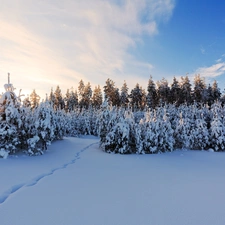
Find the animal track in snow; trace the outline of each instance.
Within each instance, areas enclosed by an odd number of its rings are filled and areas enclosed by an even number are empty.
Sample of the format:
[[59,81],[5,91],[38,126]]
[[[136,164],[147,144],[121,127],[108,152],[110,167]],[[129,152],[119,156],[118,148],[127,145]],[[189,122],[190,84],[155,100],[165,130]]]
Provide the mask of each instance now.
[[14,194],[21,189],[26,187],[30,187],[34,186],[41,180],[46,177],[53,175],[56,171],[60,170],[65,169],[70,165],[74,164],[75,162],[81,158],[80,155],[83,152],[92,146],[98,143],[99,142],[94,142],[96,143],[93,143],[80,150],[80,151],[76,153],[73,159],[67,163],[66,163],[61,166],[54,168],[48,172],[37,176],[33,179],[32,179],[27,182],[20,184],[14,185],[2,194],[0,196],[0,206],[12,195]]

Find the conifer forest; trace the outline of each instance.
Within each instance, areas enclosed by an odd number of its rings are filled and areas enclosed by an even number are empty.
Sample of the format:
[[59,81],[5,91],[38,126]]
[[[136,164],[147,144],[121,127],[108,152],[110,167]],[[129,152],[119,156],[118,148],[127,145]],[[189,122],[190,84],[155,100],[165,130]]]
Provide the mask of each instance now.
[[63,94],[59,86],[54,89],[41,101],[39,96],[35,90],[27,97],[22,100],[20,96],[16,96],[13,85],[9,82],[5,86],[5,90],[0,99],[0,156],[5,158],[9,155],[22,151],[30,155],[38,155],[43,154],[51,142],[62,139],[67,136],[94,135],[100,137],[100,147],[104,152],[127,154],[133,153],[142,154],[161,153],[178,149],[225,151],[225,97],[221,92],[216,81],[206,86],[205,80],[200,75],[196,75],[192,84],[189,77],[174,78],[170,86],[166,79],[154,82],[152,77],[149,78],[146,90],[137,83],[130,91],[125,81],[119,90],[113,80],[107,79],[103,88],[98,85],[93,90],[90,83],[85,84],[82,79],[79,83],[77,90],[69,89]]

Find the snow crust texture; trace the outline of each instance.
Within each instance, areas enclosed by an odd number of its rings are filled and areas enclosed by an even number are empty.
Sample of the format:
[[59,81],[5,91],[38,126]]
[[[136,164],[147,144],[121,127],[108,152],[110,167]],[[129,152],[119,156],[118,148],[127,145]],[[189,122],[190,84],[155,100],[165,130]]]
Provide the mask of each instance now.
[[152,154],[144,155],[132,154],[128,155],[116,154],[107,154],[100,150],[98,144],[99,139],[89,136],[83,138],[67,138],[63,141],[54,142],[43,156],[29,157],[27,155],[9,156],[7,160],[0,159],[1,180],[0,191],[1,200],[0,209],[0,225],[53,225],[57,224],[64,225],[72,225],[76,224],[83,225],[165,225],[197,225],[201,224],[208,225],[225,225],[224,211],[225,205],[225,178],[224,174],[225,168],[225,156],[223,152],[214,153],[210,151],[191,151],[179,150],[162,154]]

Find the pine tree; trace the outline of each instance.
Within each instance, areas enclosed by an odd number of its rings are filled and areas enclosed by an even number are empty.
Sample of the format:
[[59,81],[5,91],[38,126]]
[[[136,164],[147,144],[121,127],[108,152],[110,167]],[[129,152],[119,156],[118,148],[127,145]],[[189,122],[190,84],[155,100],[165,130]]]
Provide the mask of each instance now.
[[218,84],[215,79],[212,86],[212,91],[214,99],[214,101],[215,101],[219,100],[221,96],[221,92],[219,86],[218,88]]
[[148,82],[147,91],[146,101],[147,105],[150,108],[154,108],[152,109],[156,108],[157,104],[158,106],[158,99],[156,87],[154,82],[152,78],[152,76],[150,76],[150,78]]
[[79,103],[79,107],[82,109],[84,106],[84,92],[85,86],[83,80],[81,79],[79,83],[78,90],[78,95]]
[[64,98],[65,107],[65,111],[68,112],[69,111],[68,106],[69,104],[70,92],[68,88]]
[[125,110],[128,106],[129,101],[128,97],[129,99],[128,88],[125,80],[121,89],[120,100],[120,106],[125,108]]
[[53,88],[51,88],[51,91],[49,96],[48,101],[50,104],[51,105],[54,107],[55,101],[55,96],[53,90]]
[[100,109],[100,108],[102,104],[103,99],[101,89],[99,85],[97,86],[96,86],[93,92],[92,101],[92,106],[96,109]]
[[57,110],[64,109],[65,104],[64,101],[63,97],[62,96],[61,90],[58,84],[57,87],[54,93],[54,109]]
[[147,101],[146,92],[144,88],[143,90],[141,86],[142,92],[141,105],[141,110],[144,110],[147,104]]
[[207,90],[207,98],[208,96],[207,100],[207,104],[210,106],[214,103],[215,99],[214,101],[214,96],[212,88],[210,84],[209,83]]
[[70,92],[68,103],[68,109],[70,112],[75,110],[75,109],[78,105],[78,95],[76,89],[74,92],[73,87]]
[[86,109],[88,109],[91,104],[92,92],[91,86],[89,82],[88,81],[87,85],[85,85],[83,93],[83,107]]
[[207,95],[205,80],[199,75],[201,74],[199,74],[195,76],[194,80],[194,84],[193,97],[196,102],[201,103],[205,102],[206,98],[207,100],[207,96],[206,93]]
[[115,84],[113,80],[112,82],[112,80],[108,78],[106,82],[106,85],[103,87],[105,96],[105,100],[107,100],[110,105],[115,106],[119,106],[120,104],[120,100],[119,89],[115,87]]
[[30,100],[31,108],[33,109],[37,107],[38,107],[40,100],[40,96],[36,93],[35,88],[32,93],[30,95]]
[[142,108],[143,92],[142,87],[139,87],[141,86],[137,83],[134,89],[132,89],[130,95],[129,94],[130,102],[131,106],[133,110],[138,110]]
[[174,104],[175,103],[177,105],[179,105],[180,100],[178,99],[180,99],[181,89],[179,83],[175,77],[173,78],[173,82],[171,86],[170,95],[170,103]]
[[25,99],[24,97],[23,104],[23,106],[26,107],[31,107],[31,103],[28,95]]
[[169,102],[170,94],[170,88],[168,84],[168,82],[164,77],[163,79],[157,82],[158,90],[157,88],[158,97],[161,105],[162,104],[163,106]]
[[184,76],[186,77],[181,77],[180,88],[181,88],[181,92],[179,100],[179,105],[185,103],[189,105],[190,104],[193,102],[192,97],[192,90],[191,86],[192,86],[188,77],[189,76]]

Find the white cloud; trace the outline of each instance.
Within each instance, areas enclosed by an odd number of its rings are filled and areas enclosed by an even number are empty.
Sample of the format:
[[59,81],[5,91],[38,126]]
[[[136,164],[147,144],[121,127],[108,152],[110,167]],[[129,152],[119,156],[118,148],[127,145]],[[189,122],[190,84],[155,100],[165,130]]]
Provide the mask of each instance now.
[[222,63],[217,63],[211,66],[207,67],[201,67],[196,70],[194,74],[199,74],[203,77],[208,78],[212,78],[225,74],[225,62],[220,62]]
[[[91,0],[64,0],[66,1],[57,0],[53,1],[49,0],[32,1],[28,0],[15,0],[9,1],[3,0],[0,9],[0,25],[1,29],[0,36],[1,45],[0,66],[0,83],[4,83],[6,79],[2,74],[6,74],[10,71],[15,85],[28,90],[33,88],[44,93],[59,84],[62,89],[69,88],[77,85],[79,80],[90,81],[93,86],[97,84],[103,84],[108,77],[116,81],[119,85],[123,83],[124,78],[138,80],[138,76],[133,75],[146,70],[147,75],[152,67],[151,63],[140,62],[128,51],[132,48],[134,51],[136,46],[142,39],[143,34],[152,36],[158,34],[158,23],[168,20],[172,14],[174,6],[174,0],[123,0],[113,1]],[[133,70],[129,73],[131,66]]]

